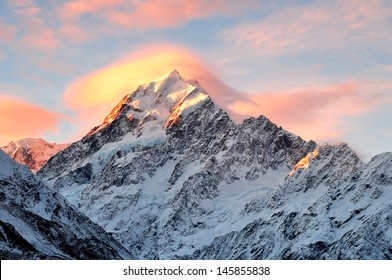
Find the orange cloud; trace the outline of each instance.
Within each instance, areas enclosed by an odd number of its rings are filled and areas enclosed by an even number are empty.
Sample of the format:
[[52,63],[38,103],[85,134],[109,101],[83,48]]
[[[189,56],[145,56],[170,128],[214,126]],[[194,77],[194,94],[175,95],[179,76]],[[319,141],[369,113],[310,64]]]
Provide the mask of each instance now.
[[49,111],[41,107],[16,99],[10,97],[0,96],[0,145],[8,144],[8,142],[22,138],[31,137],[42,137],[46,132],[50,131],[55,132],[59,123],[60,115]]
[[135,90],[138,85],[154,80],[174,69],[178,70],[184,75],[192,75],[196,70],[201,68],[201,64],[189,53],[183,49],[167,46],[149,47],[141,51],[136,52],[106,67],[79,79],[70,85],[66,91],[64,96],[67,104],[74,108],[81,109],[98,106],[104,106],[109,108],[125,95],[127,92]]
[[87,75],[77,80],[69,86],[64,95],[65,100],[68,105],[73,108],[82,110],[90,108],[103,107],[108,111],[114,105],[127,93],[136,89],[138,85],[154,80],[174,69],[178,70],[184,75],[192,75],[200,69],[202,64],[195,59],[190,53],[182,49],[166,45],[158,47],[147,47],[140,51],[134,53],[104,68]]

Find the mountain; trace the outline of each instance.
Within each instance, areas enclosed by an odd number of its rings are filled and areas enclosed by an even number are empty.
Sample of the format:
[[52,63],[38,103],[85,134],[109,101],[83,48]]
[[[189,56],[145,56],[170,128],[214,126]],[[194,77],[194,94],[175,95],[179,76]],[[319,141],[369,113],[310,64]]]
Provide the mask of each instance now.
[[25,165],[30,168],[33,172],[37,172],[52,156],[65,149],[70,144],[61,144],[49,143],[42,139],[27,138],[16,141],[12,141],[6,146],[0,148],[12,158],[21,164]]
[[97,225],[91,222],[87,217],[76,210],[59,194],[51,190],[35,178],[28,168],[17,163],[1,150],[0,153],[0,255],[1,259],[124,259],[133,258],[116,240]]
[[99,125],[91,130],[87,135],[50,159],[38,174],[50,187],[62,194],[81,211],[111,234],[138,258],[145,259],[333,259],[345,258],[366,259],[392,258],[391,208],[392,154],[381,155],[367,164],[363,163],[346,144],[318,146],[313,140],[308,142],[274,124],[264,116],[247,119],[240,124],[234,123],[224,111],[217,107],[198,82],[184,80],[176,70],[158,80],[138,87],[134,92],[127,94]]

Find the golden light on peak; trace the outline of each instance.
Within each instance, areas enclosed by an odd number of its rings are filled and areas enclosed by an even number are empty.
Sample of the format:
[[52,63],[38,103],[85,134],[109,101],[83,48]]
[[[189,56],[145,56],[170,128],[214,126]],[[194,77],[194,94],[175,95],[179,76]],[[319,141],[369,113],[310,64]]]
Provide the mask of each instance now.
[[307,169],[309,166],[311,160],[317,158],[317,157],[319,153],[319,147],[317,147],[314,151],[309,153],[297,163],[289,174],[289,176],[290,176],[295,173],[296,170],[301,169]]

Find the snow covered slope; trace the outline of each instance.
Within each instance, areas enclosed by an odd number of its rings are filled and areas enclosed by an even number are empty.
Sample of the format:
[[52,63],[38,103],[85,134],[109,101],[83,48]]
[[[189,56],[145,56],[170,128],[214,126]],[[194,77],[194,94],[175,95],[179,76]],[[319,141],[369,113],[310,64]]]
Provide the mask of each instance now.
[[49,143],[42,139],[27,138],[16,141],[11,142],[6,146],[0,148],[12,158],[21,164],[25,165],[30,168],[31,171],[36,172],[54,155],[63,150],[70,145],[68,144],[61,144]]
[[0,152],[0,259],[119,259],[132,257],[123,247],[101,228],[92,222],[84,215],[75,210],[62,196],[49,189],[37,180],[27,167],[18,164],[2,151]]
[[[38,173],[53,189],[58,190],[72,203],[90,218],[112,234],[138,258],[153,259],[192,258],[232,259],[239,258],[390,258],[391,233],[388,227],[390,220],[391,183],[387,180],[381,188],[372,175],[383,170],[383,179],[391,176],[390,158],[388,154],[367,165],[361,162],[347,145],[317,147],[315,141],[308,142],[274,124],[265,117],[250,118],[237,126],[225,112],[218,108],[198,83],[185,81],[175,70],[161,79],[139,87],[136,91],[125,96],[100,125],[91,130],[89,134],[52,158]],[[379,239],[373,242],[366,231],[375,232],[370,227],[378,216],[383,218]],[[365,253],[346,248],[350,242],[362,242]],[[351,196],[362,192],[367,193],[358,197],[358,202],[351,202]],[[377,188],[384,195],[369,199]],[[357,203],[371,204],[366,211]],[[373,182],[369,188],[363,187],[367,179]]]

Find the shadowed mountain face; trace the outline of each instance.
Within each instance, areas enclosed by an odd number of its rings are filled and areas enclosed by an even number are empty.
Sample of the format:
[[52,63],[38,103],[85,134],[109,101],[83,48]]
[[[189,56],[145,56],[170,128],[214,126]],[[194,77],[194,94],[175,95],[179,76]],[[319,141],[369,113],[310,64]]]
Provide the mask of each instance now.
[[76,210],[58,193],[54,192],[38,181],[28,168],[17,163],[2,151],[0,151],[0,253],[1,259],[120,259],[132,257],[116,240],[97,225],[93,223],[84,215]]
[[307,142],[275,125],[263,116],[247,119],[241,124],[235,124],[224,111],[218,108],[198,83],[185,81],[175,70],[161,79],[139,87],[136,91],[125,96],[100,125],[91,130],[86,136],[52,158],[38,173],[49,186],[63,195],[82,212],[109,232],[138,258],[149,259],[193,258],[216,259],[368,259],[389,259],[392,253],[391,214],[392,154],[379,155],[367,165],[360,161],[352,150],[345,144],[318,147],[313,141]]

